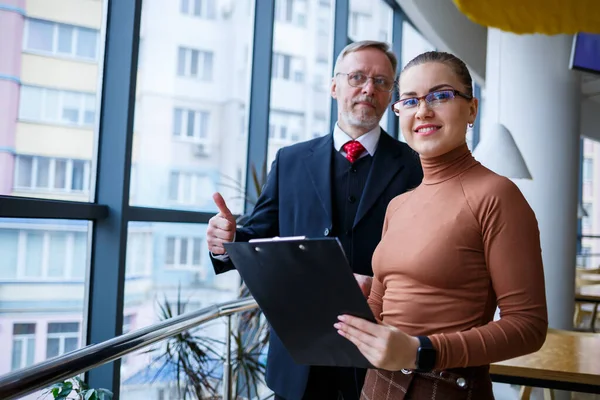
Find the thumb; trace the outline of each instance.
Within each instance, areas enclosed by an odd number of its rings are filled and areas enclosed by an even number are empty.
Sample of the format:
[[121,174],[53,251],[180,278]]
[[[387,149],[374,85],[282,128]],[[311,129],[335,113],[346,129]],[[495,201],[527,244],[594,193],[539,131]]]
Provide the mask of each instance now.
[[220,193],[217,192],[213,194],[213,199],[221,214],[226,218],[233,218],[233,215],[227,206],[225,201]]

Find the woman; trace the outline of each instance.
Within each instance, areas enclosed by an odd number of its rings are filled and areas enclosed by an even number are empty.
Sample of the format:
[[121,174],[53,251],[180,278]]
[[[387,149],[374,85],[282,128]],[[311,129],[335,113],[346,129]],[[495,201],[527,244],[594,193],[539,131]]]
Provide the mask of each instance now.
[[[419,187],[392,200],[388,207],[381,240],[373,256],[374,279],[368,302],[379,324],[345,315],[334,325],[339,334],[351,340],[376,369],[369,370],[362,393],[362,399],[468,399],[479,400],[494,399],[488,370],[490,363],[536,351],[543,345],[547,329],[547,314],[539,232],[535,215],[519,190],[511,181],[488,170],[473,158],[466,144],[466,129],[475,122],[479,101],[473,97],[471,79],[468,69],[460,59],[448,53],[428,52],[418,56],[406,65],[399,78],[400,100],[391,106],[399,117],[402,131],[408,143],[420,155],[425,177]],[[500,308],[500,320],[493,321],[496,307]]]

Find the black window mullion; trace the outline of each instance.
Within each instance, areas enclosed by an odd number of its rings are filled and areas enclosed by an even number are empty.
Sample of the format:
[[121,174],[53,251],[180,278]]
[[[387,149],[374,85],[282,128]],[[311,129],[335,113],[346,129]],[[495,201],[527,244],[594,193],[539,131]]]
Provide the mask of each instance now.
[[[270,101],[273,35],[274,27],[274,16],[275,0],[256,0],[255,5],[255,13],[251,80],[250,101],[248,109],[249,115],[248,148],[245,199],[257,198],[257,194],[253,184],[252,171],[260,172],[267,159],[269,123],[269,113]],[[249,199],[245,204],[245,212],[251,211],[253,205]]]
[[[96,222],[93,226],[93,235],[91,257],[91,266],[87,302],[87,343],[101,343],[122,333],[126,246],[127,238],[130,177],[137,67],[142,0],[110,0],[105,7],[106,13],[105,51],[97,167],[96,202],[108,206],[109,214],[107,218]],[[120,360],[89,370],[87,378],[91,387],[101,387],[111,389],[115,394],[115,398],[119,398],[120,380]]]
[[[348,33],[349,4],[349,0],[336,0],[335,3],[334,26],[333,50],[332,75],[333,73],[333,69],[338,55],[349,42]],[[332,131],[337,121],[337,115],[338,113],[336,101],[331,101],[330,114],[330,131]]]
[[[398,7],[393,7],[392,45],[392,49],[398,60],[397,68],[395,72],[395,76],[398,77],[402,67],[402,50],[403,28],[403,24],[405,20],[405,16],[402,10]],[[388,126],[388,134],[397,140],[399,136],[399,119],[391,109],[388,109],[387,117],[388,121],[387,128]],[[392,94],[391,105],[400,97],[397,88],[395,87]]]

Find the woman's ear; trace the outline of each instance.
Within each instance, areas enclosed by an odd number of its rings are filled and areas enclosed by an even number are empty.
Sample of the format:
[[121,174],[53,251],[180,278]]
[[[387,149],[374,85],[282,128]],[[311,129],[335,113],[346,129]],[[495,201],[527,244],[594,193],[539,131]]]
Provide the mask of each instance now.
[[473,98],[470,103],[469,112],[469,119],[470,123],[474,123],[476,119],[478,112],[479,105],[479,101],[477,98]]

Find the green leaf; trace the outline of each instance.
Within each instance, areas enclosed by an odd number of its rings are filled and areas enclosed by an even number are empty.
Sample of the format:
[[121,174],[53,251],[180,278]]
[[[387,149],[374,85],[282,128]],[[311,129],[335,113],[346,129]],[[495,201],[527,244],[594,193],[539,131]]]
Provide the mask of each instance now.
[[95,389],[90,389],[83,392],[82,391],[82,395],[84,395],[84,400],[97,400],[97,394]]
[[86,390],[90,388],[89,387],[87,383],[78,376],[74,378],[78,386],[80,391]]
[[112,400],[113,396],[113,394],[110,390],[104,389],[98,389],[97,391],[99,399],[100,400]]

